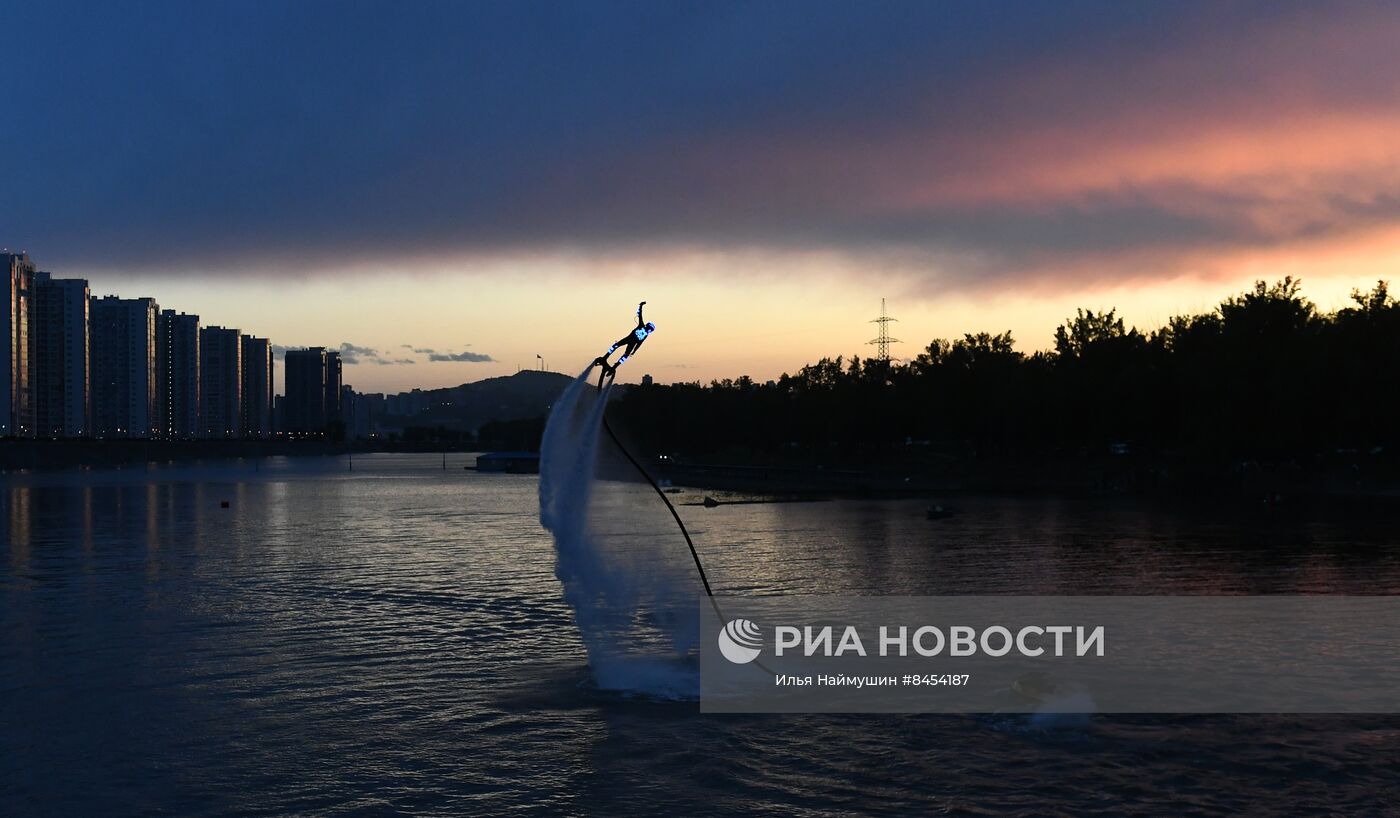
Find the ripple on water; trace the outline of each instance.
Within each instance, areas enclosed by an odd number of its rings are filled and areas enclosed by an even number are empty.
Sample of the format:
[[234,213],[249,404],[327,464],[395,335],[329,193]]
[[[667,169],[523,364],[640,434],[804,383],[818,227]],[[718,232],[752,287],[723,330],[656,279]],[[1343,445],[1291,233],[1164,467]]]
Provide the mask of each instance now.
[[[14,815],[212,815],[709,814],[909,814],[1112,815],[1165,812],[1381,815],[1391,812],[1400,724],[1394,717],[1094,717],[1069,724],[990,716],[700,716],[693,696],[694,667],[664,656],[610,669],[590,668],[554,575],[552,544],[540,527],[531,478],[444,471],[431,456],[356,457],[353,475],[329,462],[197,467],[11,479],[1,492],[7,535],[0,585],[0,793]],[[958,517],[931,526],[918,502],[883,501],[684,507],[717,587],[751,593],[1055,593],[1400,592],[1400,561],[1389,523],[1319,516],[1276,529],[1228,516],[1113,501],[965,498]]]

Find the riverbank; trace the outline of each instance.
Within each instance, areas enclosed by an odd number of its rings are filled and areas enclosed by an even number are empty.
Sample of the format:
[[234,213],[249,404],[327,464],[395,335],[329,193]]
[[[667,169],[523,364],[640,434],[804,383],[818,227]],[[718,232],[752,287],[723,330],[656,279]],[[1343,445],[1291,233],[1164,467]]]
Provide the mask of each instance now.
[[1400,500],[1400,475],[1388,461],[1342,457],[1303,465],[1292,463],[1165,461],[1131,457],[1070,458],[1040,457],[949,460],[941,463],[898,462],[863,468],[804,465],[698,463],[670,460],[656,464],[657,475],[674,485],[707,490],[817,495],[932,496],[953,493],[1020,494],[1138,494],[1142,495],[1227,496],[1268,504],[1317,496],[1368,498],[1390,501]]
[[149,463],[297,456],[318,456],[380,452],[397,453],[457,453],[478,451],[476,444],[426,443],[374,440],[358,440],[351,442],[331,442],[322,440],[262,439],[202,440],[180,441],[148,440],[8,440],[0,441],[0,471],[109,466]]
[[[1390,502],[1400,501],[1400,472],[1390,458],[1355,454],[1340,454],[1306,463],[1214,462],[1182,458],[1151,458],[1137,455],[1085,457],[1059,456],[893,460],[881,463],[828,465],[806,463],[704,462],[668,458],[648,461],[647,467],[659,479],[687,488],[802,497],[862,496],[927,497],[966,493],[1088,495],[1110,494],[1227,497],[1266,505],[1321,496]],[[322,440],[269,439],[172,441],[150,440],[0,440],[0,472],[286,457],[382,453],[464,454],[484,451],[483,446],[469,443],[369,440],[335,443]],[[617,476],[632,479],[630,470]]]

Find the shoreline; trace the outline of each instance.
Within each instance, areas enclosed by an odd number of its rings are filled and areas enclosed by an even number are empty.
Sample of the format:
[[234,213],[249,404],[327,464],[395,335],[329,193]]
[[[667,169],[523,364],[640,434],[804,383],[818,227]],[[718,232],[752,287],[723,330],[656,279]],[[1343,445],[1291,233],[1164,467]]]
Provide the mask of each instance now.
[[[1324,498],[1370,502],[1400,500],[1400,478],[1387,463],[1331,462],[1304,468],[1294,464],[1227,463],[1179,460],[1169,464],[1136,457],[1077,458],[1048,456],[1027,458],[999,458],[841,466],[688,462],[672,460],[647,464],[655,477],[674,486],[700,490],[806,498],[863,497],[939,497],[969,494],[1072,496],[1218,497],[1269,504]],[[160,440],[10,440],[0,441],[0,475],[203,461],[241,461],[280,457],[324,457],[363,454],[478,454],[491,449],[482,445],[371,440],[341,441],[272,439],[164,441]]]
[[211,460],[232,460],[267,457],[322,456],[373,453],[470,453],[482,451],[478,444],[447,444],[365,440],[340,441],[272,439],[202,440],[122,440],[102,441],[80,440],[0,440],[0,473],[18,471],[38,471],[54,469],[109,467],[139,464]]
[[960,494],[1114,496],[1227,498],[1276,505],[1312,498],[1348,499],[1368,502],[1400,500],[1400,479],[1383,467],[1364,473],[1342,465],[1302,469],[1291,465],[1273,466],[1194,463],[1166,466],[1101,459],[1090,460],[1047,458],[1022,460],[1002,459],[963,462],[937,467],[924,465],[854,468],[831,468],[804,466],[669,463],[656,466],[656,476],[675,486],[703,490],[812,496],[935,497]]

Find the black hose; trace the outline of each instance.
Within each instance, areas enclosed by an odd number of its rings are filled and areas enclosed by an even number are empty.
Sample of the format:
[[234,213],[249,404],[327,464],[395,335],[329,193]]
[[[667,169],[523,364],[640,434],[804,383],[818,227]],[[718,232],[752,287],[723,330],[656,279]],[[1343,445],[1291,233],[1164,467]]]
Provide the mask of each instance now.
[[669,498],[654,479],[623,445],[608,423],[605,413],[602,422],[604,428],[609,436],[624,456],[646,480],[665,504],[676,522],[686,542],[693,560],[698,572],[707,596],[713,598],[713,593],[698,553],[688,532],[679,514]]
[[[727,618],[714,596],[702,563],[691,537],[674,505],[656,481],[626,448],[608,423],[605,409],[602,420],[602,424],[609,437],[626,458],[651,486],[667,507],[674,519],[686,542],[710,604],[719,622],[726,622]],[[776,671],[766,665],[762,661],[755,659],[752,665],[770,674],[776,675]]]

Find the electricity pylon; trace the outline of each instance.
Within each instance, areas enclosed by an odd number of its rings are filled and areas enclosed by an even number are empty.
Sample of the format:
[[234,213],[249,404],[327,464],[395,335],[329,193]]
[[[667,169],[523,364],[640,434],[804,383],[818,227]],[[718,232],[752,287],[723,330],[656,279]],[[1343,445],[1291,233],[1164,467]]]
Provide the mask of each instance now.
[[898,320],[887,315],[885,299],[881,299],[881,313],[879,318],[871,320],[871,323],[877,323],[879,327],[878,337],[866,343],[877,346],[877,359],[884,363],[888,364],[890,360],[889,347],[890,343],[900,343],[899,339],[890,338],[887,324]]

